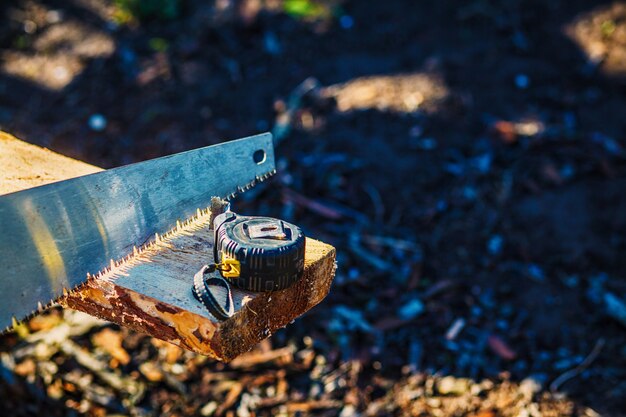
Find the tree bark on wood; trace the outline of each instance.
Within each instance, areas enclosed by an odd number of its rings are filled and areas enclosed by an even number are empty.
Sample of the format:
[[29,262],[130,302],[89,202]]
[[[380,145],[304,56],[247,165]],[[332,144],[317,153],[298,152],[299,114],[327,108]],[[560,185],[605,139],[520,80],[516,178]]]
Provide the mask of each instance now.
[[[284,290],[265,293],[256,293],[234,290],[236,314],[228,320],[220,322],[214,318],[192,297],[191,290],[193,276],[207,261],[207,255],[212,253],[213,240],[210,228],[210,212],[204,208],[195,216],[163,234],[159,240],[153,242],[113,264],[88,280],[83,285],[60,300],[61,304],[136,330],[196,352],[224,361],[228,361],[251,348],[278,329],[285,326],[323,300],[328,293],[335,273],[335,248],[307,237],[304,275],[297,283]],[[100,171],[100,168],[63,156],[46,149],[23,142],[0,131],[0,195]]]

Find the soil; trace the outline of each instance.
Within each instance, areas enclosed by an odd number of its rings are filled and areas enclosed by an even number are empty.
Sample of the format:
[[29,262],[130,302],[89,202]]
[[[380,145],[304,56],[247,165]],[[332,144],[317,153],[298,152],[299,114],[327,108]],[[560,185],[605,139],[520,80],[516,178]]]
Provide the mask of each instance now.
[[[626,3],[599,1],[337,1],[330,17],[304,18],[283,13],[280,1],[185,1],[178,18],[116,24],[114,4],[102,0],[14,0],[1,2],[0,128],[21,138],[106,169],[272,129],[276,135],[279,176],[243,196],[235,205],[239,213],[277,216],[302,226],[306,233],[338,248],[339,271],[331,294],[321,305],[273,337],[258,352],[294,347],[292,360],[274,359],[240,368],[208,363],[181,353],[174,362],[185,363],[187,390],[141,371],[152,390],[132,407],[169,416],[254,410],[246,401],[263,395],[254,386],[288,384],[286,400],[257,407],[255,414],[269,412],[386,415],[559,415],[626,415],[626,324],[616,311],[626,298]],[[51,406],[31,388],[19,391],[16,409],[77,410],[82,413],[128,412],[130,406],[79,406],[94,394]],[[139,375],[141,362],[162,364],[164,347],[112,326],[133,358],[122,370]],[[0,351],[10,354],[27,343],[12,335],[0,338]],[[55,363],[68,373],[78,365],[58,357]],[[347,384],[327,393],[314,393],[340,380]],[[8,397],[10,383],[0,375],[0,393]],[[74,339],[91,349],[89,334]],[[225,401],[223,408],[209,410],[212,401]],[[212,391],[220,382],[229,388]]]

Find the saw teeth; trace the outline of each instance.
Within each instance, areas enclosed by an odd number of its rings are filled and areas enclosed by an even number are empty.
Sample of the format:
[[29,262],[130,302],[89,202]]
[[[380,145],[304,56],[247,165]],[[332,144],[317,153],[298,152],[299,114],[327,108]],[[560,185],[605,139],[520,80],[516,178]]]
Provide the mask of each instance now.
[[250,189],[259,183],[263,181],[276,173],[275,169],[271,171],[261,175],[255,175],[255,179],[248,183],[242,186],[237,186],[236,191],[232,193],[224,198],[226,201],[230,201],[231,199],[235,198],[238,193],[242,193]]
[[21,320],[16,319],[14,316],[11,319],[11,325],[7,327],[3,330],[0,330],[0,335],[10,332],[18,326],[22,325],[26,323],[31,319],[44,310],[54,305],[54,301],[49,303],[44,306],[39,302],[38,309],[32,311]]
[[[132,258],[141,255],[145,250],[150,248],[168,238],[178,232],[183,228],[193,225],[195,221],[201,217],[210,215],[210,206],[203,209],[197,207],[195,215],[182,221],[178,218],[175,227],[163,234],[155,233],[154,240],[138,247],[133,245],[133,251],[118,261],[111,259],[109,266],[92,275],[87,272],[87,279],[99,280],[109,276],[117,268],[122,266],[127,262],[132,262]],[[264,174],[255,176],[254,180],[242,186],[237,186],[237,191],[227,195],[224,199],[229,201],[236,197],[238,193],[242,193],[257,185],[276,173],[276,169]],[[78,291],[87,283],[83,283],[72,290],[63,289],[63,296],[67,297],[71,292]],[[38,306],[39,311],[48,307],[52,302],[46,306],[42,306],[40,302]]]

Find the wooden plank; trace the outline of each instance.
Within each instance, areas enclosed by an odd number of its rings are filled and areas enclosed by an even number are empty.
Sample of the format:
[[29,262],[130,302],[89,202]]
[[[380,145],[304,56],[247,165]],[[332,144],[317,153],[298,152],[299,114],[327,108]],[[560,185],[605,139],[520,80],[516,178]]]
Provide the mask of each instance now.
[[49,183],[102,171],[101,168],[58,154],[49,150],[19,140],[12,136],[0,131],[0,195],[22,190]]
[[[194,351],[226,362],[246,351],[320,302],[328,294],[335,270],[335,251],[333,247],[307,237],[304,275],[296,284],[284,290],[267,293],[256,293],[234,290],[236,314],[228,320],[220,322],[211,316],[193,297],[191,291],[193,276],[203,265],[212,261],[213,238],[210,228],[210,211],[204,209],[174,229],[163,234],[160,239],[119,261],[61,300],[61,304],[134,329]],[[42,148],[22,142],[0,131],[0,195],[56,181],[96,172],[102,169],[63,156]]]

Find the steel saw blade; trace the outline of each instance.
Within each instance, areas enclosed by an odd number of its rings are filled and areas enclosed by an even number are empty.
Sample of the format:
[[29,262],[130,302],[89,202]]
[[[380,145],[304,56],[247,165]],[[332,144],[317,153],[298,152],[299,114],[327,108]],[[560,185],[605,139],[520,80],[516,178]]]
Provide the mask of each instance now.
[[251,187],[275,172],[272,136],[267,133],[117,168],[0,196],[0,330],[9,327],[17,319],[21,319],[85,281],[88,275],[102,270],[113,261],[133,253],[133,247],[146,244],[158,233],[167,231],[175,226],[178,220],[191,217],[198,208],[207,207],[212,196],[229,199]]

